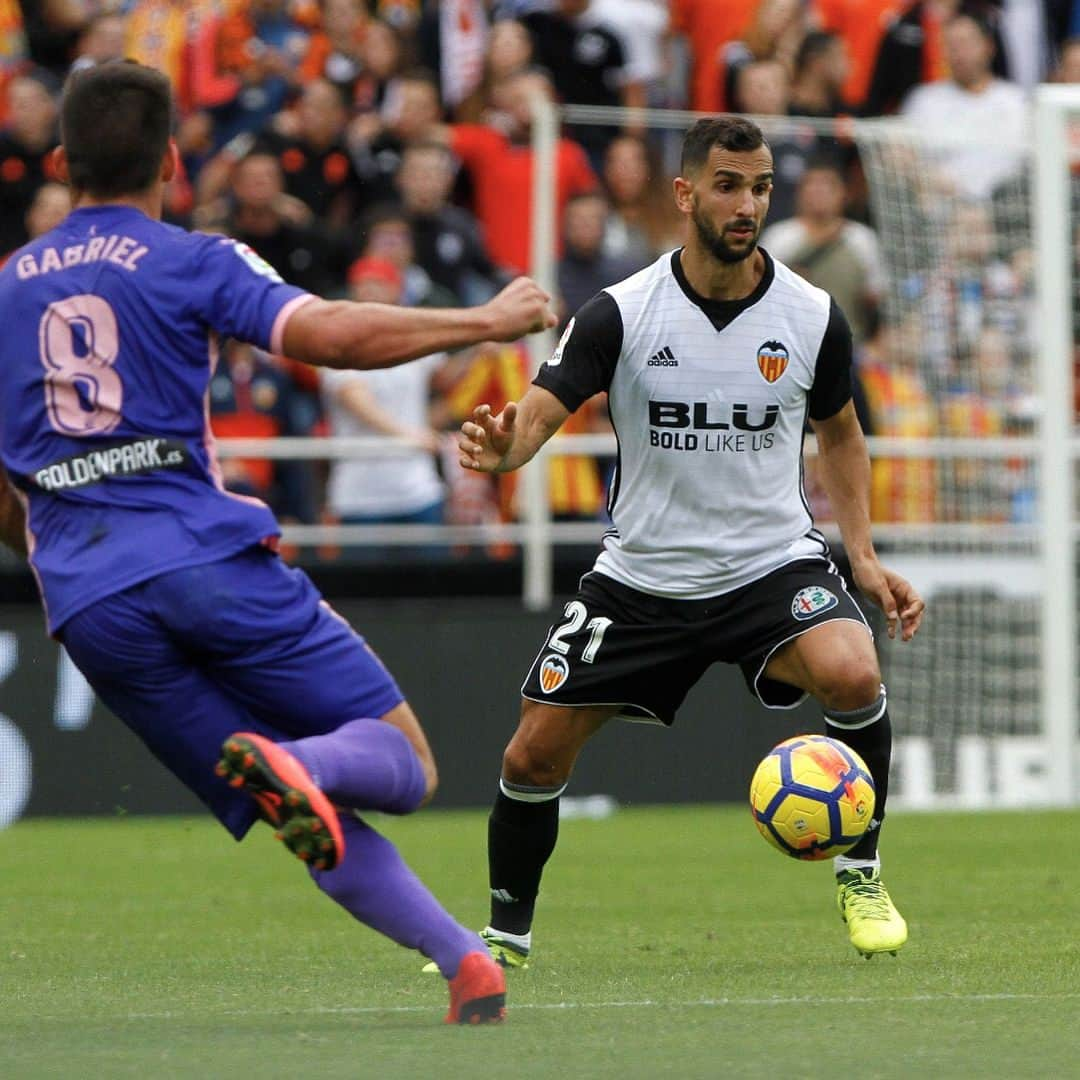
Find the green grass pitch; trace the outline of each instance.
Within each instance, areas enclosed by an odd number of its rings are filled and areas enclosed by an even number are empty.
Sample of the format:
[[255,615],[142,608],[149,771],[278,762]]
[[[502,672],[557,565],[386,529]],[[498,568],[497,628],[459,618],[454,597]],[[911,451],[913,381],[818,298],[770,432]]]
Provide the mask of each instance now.
[[[567,821],[541,897],[533,968],[510,976],[509,1020],[500,1028],[444,1028],[445,988],[440,978],[420,975],[421,959],[378,938],[320,896],[262,826],[241,846],[206,818],[23,822],[0,835],[0,1075],[9,1080],[139,1077],[244,1078],[654,1078],[1010,1078],[1078,1075],[1080,995],[1080,870],[1072,840],[1080,831],[1080,813],[894,814],[885,834],[886,879],[912,935],[901,955],[862,960],[848,945],[827,867],[788,861],[762,843],[743,807],[624,808],[606,821]],[[485,814],[431,811],[380,823],[449,907],[472,926],[486,921]]]

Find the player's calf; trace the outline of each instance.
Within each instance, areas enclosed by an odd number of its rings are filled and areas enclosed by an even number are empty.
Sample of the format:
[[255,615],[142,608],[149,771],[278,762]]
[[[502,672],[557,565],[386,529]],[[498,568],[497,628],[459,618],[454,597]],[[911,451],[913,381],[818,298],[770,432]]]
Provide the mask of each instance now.
[[240,732],[226,739],[215,772],[232,786],[247,791],[256,802],[261,817],[275,828],[275,834],[298,858],[319,870],[331,870],[344,859],[345,842],[336,810],[297,759],[271,740],[254,733]]

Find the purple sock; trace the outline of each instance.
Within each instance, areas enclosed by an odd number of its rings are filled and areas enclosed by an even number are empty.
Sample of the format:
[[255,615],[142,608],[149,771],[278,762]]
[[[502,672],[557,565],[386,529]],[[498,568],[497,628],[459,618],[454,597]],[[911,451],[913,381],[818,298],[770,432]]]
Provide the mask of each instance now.
[[472,951],[485,951],[486,947],[477,934],[464,928],[451,917],[406,864],[393,844],[359,819],[342,815],[341,822],[345,834],[346,854],[344,861],[332,871],[309,870],[317,886],[360,921],[405,947],[416,949],[435,962],[448,980],[455,975],[464,956]]
[[422,765],[407,738],[400,729],[381,720],[358,719],[344,724],[333,732],[280,744],[302,762],[314,781],[332,801],[340,805],[358,809],[370,809],[399,814],[410,813],[418,807],[425,794],[426,786]]

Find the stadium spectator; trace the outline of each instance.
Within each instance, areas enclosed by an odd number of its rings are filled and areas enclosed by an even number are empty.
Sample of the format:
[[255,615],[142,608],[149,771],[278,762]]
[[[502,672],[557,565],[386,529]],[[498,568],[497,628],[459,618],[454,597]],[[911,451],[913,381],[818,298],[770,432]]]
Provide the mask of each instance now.
[[[992,69],[995,74],[1004,77],[1008,75],[1000,31],[1003,7],[999,0],[908,0],[896,7],[881,39],[864,108],[869,116],[895,112],[910,92],[919,85],[949,78],[950,63],[944,28],[958,14],[970,15],[978,20],[994,43]],[[1015,15],[1021,7],[1034,5],[1014,4],[1010,16]],[[1025,60],[1022,65],[1026,68],[1031,65]]]
[[[786,125],[784,133],[769,133],[775,171],[770,208],[770,220],[776,223],[794,214],[797,187],[808,162],[817,150],[817,136],[812,128]],[[732,94],[734,110],[756,116],[787,116],[790,111],[790,86],[787,68],[777,58],[754,61],[739,65],[735,73]]]
[[614,256],[624,256],[644,266],[663,251],[678,246],[682,241],[684,222],[674,210],[669,191],[670,184],[662,169],[658,156],[645,140],[633,135],[621,134],[610,143],[605,156],[602,178],[610,205],[604,240],[605,253]]
[[116,60],[123,59],[126,55],[126,21],[124,16],[115,11],[104,11],[91,18],[80,34],[73,53],[72,70]]
[[334,228],[343,228],[364,208],[366,196],[345,142],[348,113],[340,89],[327,79],[317,78],[304,85],[295,110],[291,131],[287,134],[270,131],[260,136],[260,143],[277,156],[281,164],[287,192],[300,200],[312,210],[317,220]]
[[404,148],[410,142],[426,139],[441,119],[442,109],[437,81],[429,71],[413,68],[395,78],[380,109],[357,118],[349,128],[349,146],[354,165],[365,187],[365,202],[370,205],[393,201],[397,198],[396,177]]
[[361,227],[363,255],[387,261],[396,267],[403,281],[400,302],[408,306],[425,307],[454,307],[458,302],[454,293],[436,282],[416,261],[415,243],[409,217],[404,210],[392,203],[374,207],[365,217]]
[[732,41],[742,38],[752,22],[756,3],[733,3],[729,0],[671,0],[672,30],[685,36],[691,59],[690,94],[690,108],[700,112],[719,112],[731,107],[724,97],[725,78],[721,57],[723,47]]
[[842,99],[857,112],[864,111],[870,92],[870,86],[881,41],[888,26],[909,0],[815,0],[815,10],[821,29],[839,35],[844,42],[849,60],[849,69],[841,94]]
[[796,51],[806,31],[806,12],[801,0],[757,0],[751,20],[742,36],[725,44],[721,51],[722,76],[724,81],[724,99],[730,108],[737,108],[736,88],[739,72],[743,66],[762,61],[773,60],[780,62],[789,78],[794,68]]
[[644,104],[653,107],[662,107],[676,104],[671,100],[668,84],[669,67],[666,46],[670,23],[669,5],[663,0],[591,0],[590,13],[614,29],[623,45],[626,61],[625,73],[628,82],[642,86]]
[[531,36],[523,24],[515,19],[503,18],[493,23],[489,34],[485,62],[484,86],[489,107],[500,113],[506,113],[506,108],[500,97],[500,89],[505,86],[507,77],[532,66],[534,58]]
[[377,18],[367,21],[361,53],[363,71],[355,92],[355,106],[362,110],[381,109],[386,103],[390,90],[403,68],[405,57],[405,47],[398,29],[384,19]]
[[[627,55],[619,35],[594,10],[590,0],[556,0],[551,10],[538,10],[524,15],[521,20],[530,34],[536,63],[551,73],[556,95],[564,104],[600,106],[643,106],[645,102],[644,84],[627,69]],[[574,138],[586,149],[595,167],[599,168],[603,153],[617,129],[609,125],[575,124],[572,129]]]
[[[388,447],[384,455],[336,461],[331,467],[327,489],[328,509],[342,524],[440,524],[444,519],[444,486],[435,467],[441,436],[431,425],[429,415],[430,384],[435,373],[448,359],[441,352],[398,367],[367,371],[324,371],[322,380],[324,401],[332,435],[346,436],[390,436],[407,440],[408,448]],[[404,300],[404,280],[396,265],[385,259],[367,256],[356,261],[349,270],[349,295],[353,300],[397,305]],[[364,562],[410,562],[409,554],[429,558],[440,552],[437,547],[422,548],[368,546],[360,550]]]
[[299,69],[301,81],[307,82],[316,78],[324,78],[340,89],[346,101],[353,102],[358,83],[365,69],[363,58],[363,44],[368,26],[368,18],[363,0],[320,0],[321,19],[319,27],[313,31],[307,51]]
[[25,217],[38,188],[49,179],[55,178],[50,155],[57,141],[57,106],[53,96],[60,84],[50,73],[42,69],[33,69],[12,79],[8,86],[9,123],[0,134],[0,254],[8,254],[27,240]]
[[285,105],[289,94],[299,83],[299,69],[309,45],[309,30],[292,15],[287,0],[243,0],[230,13],[203,18],[193,34],[191,99],[193,106],[213,111],[216,144],[222,146],[240,133],[262,131]]
[[209,207],[200,222],[205,227],[216,227],[251,247],[287,281],[309,290],[333,294],[342,288],[348,260],[347,239],[320,229],[313,224],[310,210],[298,200],[286,194],[280,163],[274,155],[256,151],[234,164],[231,175],[231,207],[215,219],[212,214],[221,207]]
[[789,101],[790,112],[795,116],[834,117],[848,110],[842,94],[850,67],[845,42],[839,35],[826,31],[810,31],[803,39],[797,52]]
[[498,284],[504,277],[489,258],[477,223],[472,214],[460,207],[449,205],[448,198],[454,182],[455,168],[448,148],[441,142],[412,143],[405,149],[397,179],[403,207],[412,230],[416,261],[435,283],[451,291],[460,303],[468,305],[486,300],[497,291]]
[[[923,328],[917,314],[911,314],[902,325],[890,325],[879,319],[858,351],[858,372],[869,406],[873,430],[876,435],[910,438],[929,438],[938,433],[934,402],[920,369],[920,338]],[[926,459],[874,457],[871,467],[871,517],[874,522],[907,523],[933,522],[936,516],[936,470],[934,462]]]
[[[214,436],[220,438],[269,438],[310,434],[310,428],[296,429],[295,420],[299,411],[291,406],[296,390],[289,376],[265,353],[246,343],[229,341],[224,348],[209,385],[210,424]],[[317,518],[312,468],[309,462],[229,458],[221,461],[223,481],[228,490],[263,500],[280,519],[309,522]]]
[[[38,0],[29,3],[25,1],[14,5],[21,10],[19,50],[25,42],[30,62],[61,79],[68,68],[72,49],[96,6],[82,0]],[[6,21],[13,21],[9,14]]]
[[[542,72],[528,70],[508,76],[503,90],[511,124],[511,134],[505,134],[487,125],[462,124],[434,128],[427,134],[446,141],[469,172],[475,193],[475,211],[482,226],[491,257],[501,267],[521,273],[530,263],[533,159],[528,140],[531,124],[531,100],[537,94],[552,98],[551,82]],[[570,196],[597,188],[597,179],[581,146],[563,136],[556,145],[556,165],[557,209],[560,214]]]
[[985,23],[971,15],[957,15],[946,24],[944,31],[945,50],[951,77],[915,88],[903,102],[902,113],[911,123],[926,130],[956,131],[985,141],[992,146],[952,147],[939,168],[939,175],[948,180],[954,191],[976,198],[986,198],[1001,184],[1018,173],[1023,160],[1016,148],[1023,142],[1028,119],[1024,92],[1015,85],[992,75],[992,62],[995,48],[992,34]]
[[55,181],[48,181],[38,188],[27,212],[25,221],[28,239],[35,239],[59,225],[71,210],[71,201],[70,192],[67,186]]
[[176,103],[180,113],[186,113],[193,105],[194,84],[189,43],[201,41],[205,29],[215,23],[216,6],[213,0],[196,0],[192,4],[182,0],[140,0],[131,7],[126,17],[126,37],[124,55],[163,72],[176,89]]
[[856,344],[863,340],[875,321],[876,311],[884,295],[885,281],[884,261],[876,235],[872,229],[844,216],[846,187],[838,167],[830,161],[811,161],[799,182],[795,215],[765,229],[760,242],[768,251],[809,281],[832,294],[848,318]]
[[1053,74],[1053,81],[1060,83],[1080,83],[1080,37],[1072,37],[1063,42]]
[[600,191],[573,196],[563,210],[563,254],[558,264],[557,275],[562,325],[587,301],[606,287],[622,280],[646,264],[629,255],[610,255],[603,249],[609,209],[606,197]]

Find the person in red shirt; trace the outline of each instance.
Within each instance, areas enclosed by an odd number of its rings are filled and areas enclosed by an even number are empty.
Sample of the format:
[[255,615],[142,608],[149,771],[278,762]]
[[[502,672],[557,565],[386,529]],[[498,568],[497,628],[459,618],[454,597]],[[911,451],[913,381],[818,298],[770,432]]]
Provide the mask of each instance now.
[[[535,94],[553,99],[552,83],[542,72],[527,70],[509,75],[502,89],[510,126],[509,134],[482,124],[460,124],[437,128],[428,134],[444,140],[469,172],[474,192],[475,212],[484,230],[485,241],[493,261],[506,269],[523,273],[530,264],[533,156],[529,140],[531,125],[530,100]],[[560,137],[556,149],[557,216],[560,220],[567,201],[576,195],[595,190],[600,185],[581,145],[568,138]]]

